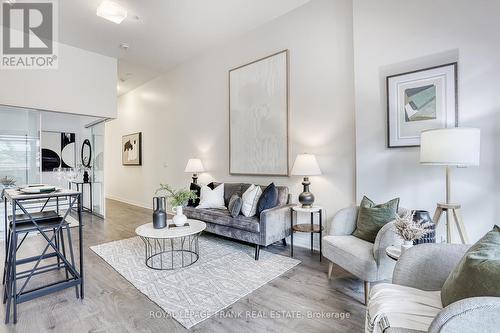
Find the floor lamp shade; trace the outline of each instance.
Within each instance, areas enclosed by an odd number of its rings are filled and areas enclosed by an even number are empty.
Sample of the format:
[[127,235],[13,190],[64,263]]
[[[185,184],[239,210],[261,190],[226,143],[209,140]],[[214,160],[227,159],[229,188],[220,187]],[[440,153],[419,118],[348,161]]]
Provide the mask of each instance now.
[[433,220],[437,225],[443,213],[446,213],[446,224],[447,242],[451,243],[451,223],[455,223],[459,232],[463,244],[468,243],[468,239],[462,219],[461,214],[461,205],[451,202],[451,167],[479,166],[480,162],[480,130],[476,128],[448,128],[423,131],[421,135],[420,160],[421,164],[446,166],[446,203],[438,203]]
[[438,129],[423,131],[421,134],[420,163],[425,164],[451,166],[478,166],[480,163],[480,130],[476,128],[448,128],[446,129]]

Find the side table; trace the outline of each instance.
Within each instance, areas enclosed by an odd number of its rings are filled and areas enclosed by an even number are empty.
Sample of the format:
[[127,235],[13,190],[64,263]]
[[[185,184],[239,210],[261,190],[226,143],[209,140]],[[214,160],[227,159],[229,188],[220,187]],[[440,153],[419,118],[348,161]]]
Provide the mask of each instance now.
[[[322,222],[322,207],[315,206],[308,208],[304,208],[300,206],[291,206],[291,216],[290,220],[291,224],[291,257],[293,257],[293,238],[294,232],[305,232],[311,234],[311,252],[313,252],[314,233],[319,233],[319,241],[320,259],[320,263],[322,259],[322,233],[323,229]],[[297,221],[297,213],[310,213],[310,224],[306,223],[300,224],[294,224],[294,220]],[[314,223],[314,214],[319,214],[319,225]]]
[[[72,184],[76,184],[77,191],[82,193],[82,207],[83,211],[86,211],[90,213],[93,213],[93,199],[92,182],[74,181],[70,181],[69,184],[69,189],[72,190]],[[86,208],[83,204],[84,196],[84,188],[85,184],[89,186],[89,192],[90,206]]]
[[398,260],[402,253],[401,252],[401,248],[398,246],[390,246],[386,248],[386,255],[390,258],[396,261]]

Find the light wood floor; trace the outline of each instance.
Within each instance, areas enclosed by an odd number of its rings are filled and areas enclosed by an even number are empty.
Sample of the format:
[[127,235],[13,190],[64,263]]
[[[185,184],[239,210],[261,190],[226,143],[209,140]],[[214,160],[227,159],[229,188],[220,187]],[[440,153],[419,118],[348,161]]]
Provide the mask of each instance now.
[[[150,316],[152,312],[162,313],[162,310],[90,250],[89,246],[134,236],[135,227],[151,220],[151,211],[108,199],[107,204],[108,218],[104,220],[85,214],[84,241],[86,292],[84,301],[76,300],[74,289],[69,289],[18,305],[18,324],[3,325],[5,306],[1,305],[0,332],[188,332],[172,318]],[[295,255],[302,263],[229,307],[224,313],[242,313],[242,318],[212,317],[188,330],[194,332],[363,332],[365,308],[361,303],[363,297],[361,283],[339,268],[334,268],[334,278],[328,282],[326,274],[328,265],[325,259],[320,265],[317,253],[312,254],[306,249],[295,248]],[[26,240],[21,251],[21,256],[39,251],[46,243],[37,235]],[[280,242],[262,250],[289,256],[289,245],[285,248]],[[350,318],[338,319],[327,318],[334,313],[348,313]],[[40,275],[34,283],[46,282],[50,277]],[[1,244],[2,267],[5,245]],[[72,235],[76,240],[78,230],[73,230]],[[310,313],[320,317],[307,318]],[[248,312],[254,316],[245,316]]]

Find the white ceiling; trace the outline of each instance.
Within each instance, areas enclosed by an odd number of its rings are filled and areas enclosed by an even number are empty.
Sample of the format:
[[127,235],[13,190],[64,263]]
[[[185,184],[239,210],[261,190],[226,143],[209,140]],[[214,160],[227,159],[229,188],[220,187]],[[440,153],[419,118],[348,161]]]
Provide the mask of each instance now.
[[[136,0],[112,0],[128,9],[128,17],[119,26],[95,15],[96,9],[103,0],[59,0],[59,40],[64,43],[106,55],[118,58],[119,95],[144,83],[160,73],[173,67],[209,47],[223,42],[253,29],[286,13],[310,1],[310,0]],[[130,45],[126,52],[118,46],[122,41]]]

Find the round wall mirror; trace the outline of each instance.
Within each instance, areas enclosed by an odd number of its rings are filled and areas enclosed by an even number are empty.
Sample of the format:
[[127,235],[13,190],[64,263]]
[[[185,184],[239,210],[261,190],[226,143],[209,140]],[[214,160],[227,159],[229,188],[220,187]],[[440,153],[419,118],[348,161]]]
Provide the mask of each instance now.
[[81,151],[81,155],[82,165],[88,168],[92,167],[91,166],[91,145],[89,140],[87,139],[85,139],[82,145]]

